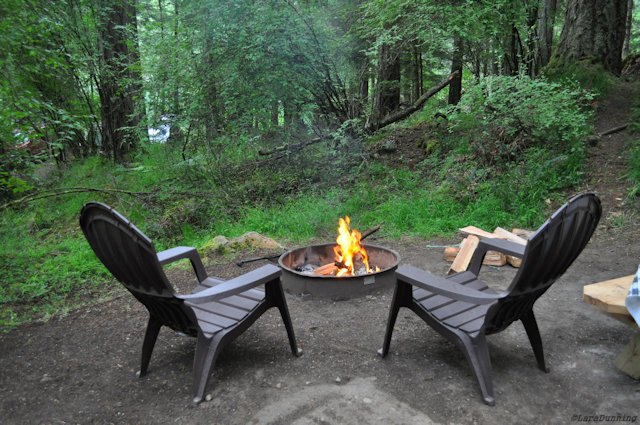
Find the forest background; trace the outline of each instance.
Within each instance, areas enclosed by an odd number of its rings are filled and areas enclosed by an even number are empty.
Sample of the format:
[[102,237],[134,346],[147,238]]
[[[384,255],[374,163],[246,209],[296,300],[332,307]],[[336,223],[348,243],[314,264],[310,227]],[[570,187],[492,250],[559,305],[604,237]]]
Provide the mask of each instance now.
[[[234,237],[254,229],[287,245],[314,238],[332,240],[340,216],[349,215],[355,228],[365,229],[383,221],[387,238],[450,236],[461,226],[534,228],[583,181],[585,156],[590,145],[599,142],[592,125],[598,102],[620,79],[637,72],[640,37],[634,0],[485,0],[307,0],[190,0],[63,0],[55,2],[4,0],[0,5],[0,238],[0,327],[7,331],[27,320],[43,319],[88,301],[110,296],[110,278],[84,239],[77,224],[78,210],[89,200],[104,201],[128,217],[163,248],[178,244],[205,249],[216,235]],[[640,143],[635,142],[627,150],[629,202],[633,207],[640,184]]]

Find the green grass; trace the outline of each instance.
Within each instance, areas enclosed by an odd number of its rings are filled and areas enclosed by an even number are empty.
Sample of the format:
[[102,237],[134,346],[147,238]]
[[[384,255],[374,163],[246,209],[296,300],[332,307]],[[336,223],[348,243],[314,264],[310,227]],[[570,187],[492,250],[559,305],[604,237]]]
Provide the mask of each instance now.
[[[36,200],[0,211],[0,328],[8,330],[23,322],[46,317],[76,305],[89,294],[100,298],[117,288],[84,239],[77,222],[81,205],[90,200],[102,201],[116,208],[155,241],[158,251],[178,244],[200,247],[217,235],[234,237],[253,230],[286,243],[301,243],[310,239],[334,239],[338,218],[349,214],[353,228],[363,231],[383,221],[382,235],[388,238],[454,236],[458,228],[472,224],[490,231],[497,226],[535,228],[546,218],[552,207],[565,200],[565,192],[580,182],[584,151],[584,137],[589,131],[589,118],[576,100],[580,92],[544,83],[503,78],[491,80],[490,87],[469,88],[459,110],[448,110],[450,130],[441,126],[432,135],[437,138],[437,148],[429,147],[427,159],[412,169],[365,155],[365,147],[394,132],[393,128],[360,144],[352,140],[312,145],[301,154],[274,164],[242,169],[244,159],[253,164],[259,160],[255,139],[237,139],[233,144],[221,139],[210,144],[193,144],[183,160],[181,146],[159,145],[146,146],[128,166],[116,166],[98,157],[75,160],[42,181],[32,183],[41,194],[77,187],[117,190],[122,192],[80,192]],[[429,116],[421,115],[402,125],[429,125]],[[544,117],[549,127],[538,130],[540,116]],[[490,143],[500,156],[482,150]],[[504,132],[516,123],[519,132]],[[515,96],[519,102],[515,108],[508,96]]]

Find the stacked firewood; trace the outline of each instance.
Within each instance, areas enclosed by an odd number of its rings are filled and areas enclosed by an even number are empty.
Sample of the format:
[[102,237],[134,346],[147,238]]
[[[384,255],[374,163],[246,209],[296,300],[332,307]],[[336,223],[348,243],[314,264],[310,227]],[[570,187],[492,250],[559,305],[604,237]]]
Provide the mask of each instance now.
[[[459,232],[466,236],[462,241],[459,246],[445,248],[444,252],[446,261],[452,262],[448,274],[451,274],[466,270],[479,243],[480,239],[487,238],[499,238],[508,240],[519,244],[526,245],[528,237],[533,232],[521,229],[514,229],[511,231],[498,227],[491,233],[483,230],[474,226],[469,226],[459,229]],[[484,265],[502,266],[509,264],[516,268],[520,266],[521,259],[495,251],[488,251],[483,261]]]

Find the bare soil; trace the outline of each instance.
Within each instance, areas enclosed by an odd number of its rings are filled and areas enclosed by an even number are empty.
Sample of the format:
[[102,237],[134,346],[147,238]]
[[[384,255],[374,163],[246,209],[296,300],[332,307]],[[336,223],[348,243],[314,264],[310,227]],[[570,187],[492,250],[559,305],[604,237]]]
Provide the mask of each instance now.
[[[640,260],[638,206],[626,204],[623,150],[633,135],[623,132],[604,137],[590,150],[586,184],[582,189],[594,190],[603,199],[604,219],[582,255],[535,306],[550,374],[539,371],[523,327],[519,323],[489,338],[496,406],[483,405],[477,384],[462,353],[405,308],[399,312],[389,356],[382,360],[376,353],[382,341],[393,288],[343,301],[310,299],[286,295],[303,357],[292,357],[278,312],[272,309],[222,353],[206,387],[211,399],[196,406],[191,404],[191,367],[195,341],[162,329],[151,362],[149,375],[141,379],[135,377],[148,313],[122,288],[114,299],[85,307],[43,323],[32,323],[0,336],[0,422],[10,424],[33,423],[71,423],[290,424],[327,423],[331,424],[522,423],[568,423],[591,415],[620,416],[618,422],[632,422],[640,413],[640,383],[615,369],[613,360],[637,331],[614,320],[582,301],[582,287],[587,284],[634,273]],[[395,249],[405,262],[443,275],[448,267],[440,249],[426,246],[456,244],[459,240],[376,239],[373,235],[369,242]],[[638,97],[638,84],[623,84],[600,107],[596,130],[600,132],[626,122],[632,101]],[[264,263],[259,262],[237,267],[234,258],[211,258],[210,274],[229,279]],[[483,267],[483,277],[496,286],[506,285],[516,269]],[[168,273],[180,289],[193,284],[190,274],[176,267]],[[243,252],[237,258],[256,257],[260,252]]]

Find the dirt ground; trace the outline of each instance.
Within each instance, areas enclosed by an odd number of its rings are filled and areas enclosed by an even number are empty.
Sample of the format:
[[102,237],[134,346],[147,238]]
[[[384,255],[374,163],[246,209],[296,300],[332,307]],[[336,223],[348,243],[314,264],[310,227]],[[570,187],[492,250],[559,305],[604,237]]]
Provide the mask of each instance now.
[[[625,204],[622,150],[631,136],[625,131],[604,137],[590,152],[589,180],[583,189],[595,190],[603,200],[604,218],[587,248],[561,279],[537,302],[534,309],[542,335],[549,374],[539,371],[522,325],[518,324],[488,338],[493,370],[496,407],[484,405],[476,382],[462,353],[405,308],[399,314],[388,358],[382,359],[375,353],[381,346],[393,288],[389,287],[367,295],[340,301],[312,299],[286,295],[298,342],[304,353],[299,359],[290,354],[285,330],[276,309],[269,311],[222,353],[206,387],[209,400],[195,406],[191,404],[191,372],[195,341],[162,329],[146,377],[139,379],[135,376],[148,314],[124,289],[112,300],[85,307],[43,323],[28,324],[0,337],[0,423],[50,423],[308,424],[553,423],[584,421],[588,415],[615,416],[619,422],[635,422],[640,414],[640,382],[617,371],[612,362],[637,331],[613,319],[582,301],[583,285],[634,273],[640,261],[639,227],[633,208]],[[448,240],[390,240],[373,236],[368,242],[397,250],[403,262],[443,275],[448,267],[440,249],[426,246],[459,243],[459,238]],[[626,121],[631,98],[638,98],[637,85],[620,87],[601,108],[597,132],[614,127]],[[231,258],[220,258],[208,271],[213,275],[229,279],[264,263],[257,262],[239,268]],[[505,286],[516,271],[510,267],[483,267],[482,277],[495,286]],[[168,275],[182,287],[190,284],[187,272],[172,268]],[[239,258],[252,257],[260,253],[240,253]]]

